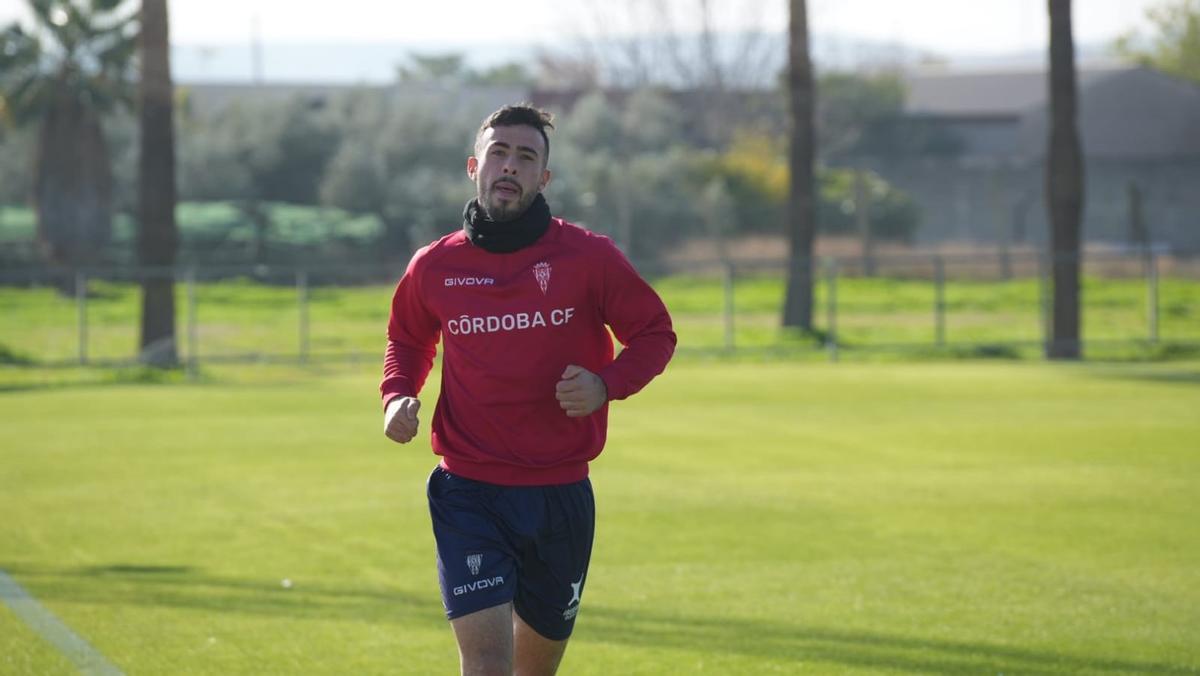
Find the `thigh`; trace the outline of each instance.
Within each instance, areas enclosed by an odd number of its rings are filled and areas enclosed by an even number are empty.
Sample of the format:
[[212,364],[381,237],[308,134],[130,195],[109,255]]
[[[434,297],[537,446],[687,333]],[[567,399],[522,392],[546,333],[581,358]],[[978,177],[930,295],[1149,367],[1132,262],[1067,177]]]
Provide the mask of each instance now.
[[504,527],[491,505],[495,497],[495,487],[454,476],[438,468],[430,476],[427,488],[431,518],[437,549],[438,573],[444,607],[448,618],[453,619],[511,602],[517,585],[516,556]]
[[553,640],[544,637],[522,620],[517,613],[513,611],[512,616],[513,650],[513,674],[520,676],[539,676],[555,674],[562,660],[567,644],[567,639]]
[[543,527],[531,543],[524,547],[520,553],[521,578],[514,597],[514,609],[527,626],[549,641],[565,641],[571,634],[582,598],[593,544],[595,509],[590,483],[586,480],[575,484],[545,488]]
[[507,603],[471,613],[451,620],[451,624],[459,649],[462,674],[501,674],[509,676],[513,673],[513,630],[511,605]]

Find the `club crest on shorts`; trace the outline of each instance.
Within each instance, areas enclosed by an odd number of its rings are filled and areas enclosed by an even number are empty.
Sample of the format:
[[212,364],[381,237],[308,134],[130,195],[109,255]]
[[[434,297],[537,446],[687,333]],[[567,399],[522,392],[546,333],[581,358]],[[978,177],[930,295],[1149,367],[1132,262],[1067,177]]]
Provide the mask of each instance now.
[[471,554],[466,557],[466,562],[472,575],[478,575],[480,571],[482,560],[482,554]]
[[538,263],[533,266],[533,272],[539,286],[543,294],[547,294],[551,273],[551,267],[549,263],[543,261]]

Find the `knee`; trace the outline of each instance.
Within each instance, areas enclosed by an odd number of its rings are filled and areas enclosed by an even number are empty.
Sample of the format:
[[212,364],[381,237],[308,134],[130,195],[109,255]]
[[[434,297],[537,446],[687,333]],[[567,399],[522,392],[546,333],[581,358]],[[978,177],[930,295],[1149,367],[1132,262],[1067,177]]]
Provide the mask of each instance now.
[[459,650],[462,676],[511,676],[513,667],[511,650],[501,646],[478,646]]

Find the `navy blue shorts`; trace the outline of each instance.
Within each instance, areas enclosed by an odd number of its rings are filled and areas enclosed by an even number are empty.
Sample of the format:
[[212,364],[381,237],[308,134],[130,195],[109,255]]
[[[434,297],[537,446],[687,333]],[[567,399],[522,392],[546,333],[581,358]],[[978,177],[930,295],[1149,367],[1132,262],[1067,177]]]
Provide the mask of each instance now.
[[453,475],[438,466],[429,477],[427,491],[438,557],[438,569],[444,606],[448,618],[452,619],[511,601],[522,620],[541,635],[552,640],[564,640],[570,636],[581,599],[593,542],[595,509],[590,480],[563,485],[524,487],[500,486]]

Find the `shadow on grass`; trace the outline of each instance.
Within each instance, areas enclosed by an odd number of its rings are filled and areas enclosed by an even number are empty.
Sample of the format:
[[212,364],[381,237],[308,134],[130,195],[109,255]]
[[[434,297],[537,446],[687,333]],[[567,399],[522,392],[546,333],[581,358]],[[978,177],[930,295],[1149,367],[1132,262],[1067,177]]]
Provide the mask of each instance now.
[[1157,368],[1144,368],[1132,367],[1116,369],[1101,368],[1090,372],[1090,376],[1107,380],[1147,382],[1189,386],[1195,386],[1200,385],[1200,365],[1191,367]]
[[10,382],[4,382],[6,374],[0,370],[0,394],[131,385],[193,385],[199,383],[206,383],[211,380],[203,370],[196,377],[191,379],[183,367],[157,368],[146,366],[102,367],[86,367],[72,366],[62,367],[36,365],[11,368],[35,373],[41,378],[36,380],[26,375]]
[[0,365],[12,365],[27,366],[32,365],[36,362],[31,356],[11,348],[0,341]]
[[1039,675],[1088,673],[1100,674],[1121,673],[1194,674],[1196,669],[1181,665],[1086,656],[993,644],[887,634],[873,631],[817,627],[784,621],[668,615],[586,604],[580,615],[578,640],[594,640],[650,648],[671,648],[712,653],[740,654],[767,659],[800,663],[829,663],[849,667],[928,674],[1004,674],[1013,673]]
[[123,562],[74,569],[14,563],[0,563],[0,568],[14,577],[39,601],[52,605],[58,601],[103,606],[157,606],[198,610],[216,613],[258,614],[293,618],[334,619],[380,623],[438,621],[443,615],[435,588],[419,596],[389,588],[337,583],[328,579],[297,579],[284,586],[279,579],[265,574],[260,578],[249,579],[214,576],[188,566],[147,565]]
[[111,385],[98,379],[77,378],[43,382],[0,382],[0,395],[9,394],[17,394],[33,392],[48,392],[60,390],[101,387]]
[[[1013,646],[814,626],[783,620],[679,615],[597,605],[585,605],[575,639],[658,649],[678,649],[711,654],[730,654],[810,666],[819,663],[874,670],[941,675],[1015,673],[1039,676],[1082,673],[1105,674],[1127,673],[1194,674],[1196,668],[1178,664],[1081,655]],[[294,588],[283,588],[278,580],[235,578],[208,575],[192,567],[118,562],[99,566],[60,568],[23,564],[0,564],[43,603],[82,603],[116,608],[122,606],[167,607],[212,612],[393,624],[443,624],[441,609],[434,592],[417,596],[384,587],[338,584],[325,580],[296,580]]]

